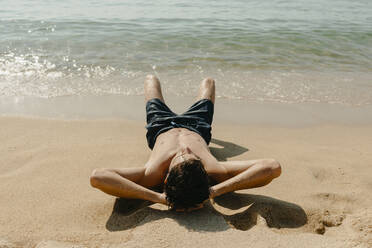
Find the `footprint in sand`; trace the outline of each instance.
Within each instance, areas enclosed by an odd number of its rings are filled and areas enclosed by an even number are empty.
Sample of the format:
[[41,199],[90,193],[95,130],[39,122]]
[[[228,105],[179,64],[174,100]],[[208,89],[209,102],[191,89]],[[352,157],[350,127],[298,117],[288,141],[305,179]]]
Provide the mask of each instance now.
[[347,206],[354,203],[355,199],[349,194],[342,194],[330,193],[326,192],[312,195],[313,200],[317,202],[318,208],[307,212],[309,220],[308,225],[310,227],[311,231],[319,234],[323,234],[326,232],[326,228],[331,227],[336,227],[342,224],[345,217],[345,213],[336,209],[343,209]]
[[323,210],[325,211],[317,210],[308,213],[308,226],[310,231],[318,234],[322,234],[322,235],[326,232],[326,228],[329,227],[333,227],[340,226],[345,218],[345,214],[331,214],[329,210]]

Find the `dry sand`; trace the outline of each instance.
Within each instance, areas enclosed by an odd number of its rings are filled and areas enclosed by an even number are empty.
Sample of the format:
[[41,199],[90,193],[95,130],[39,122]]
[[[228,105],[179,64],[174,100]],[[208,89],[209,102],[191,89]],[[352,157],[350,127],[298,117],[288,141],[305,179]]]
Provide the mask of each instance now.
[[126,167],[143,166],[150,153],[146,145],[144,123],[137,121],[111,120],[57,120],[34,118],[0,117],[0,247],[213,247],[372,247],[372,125],[317,125],[293,128],[263,127],[249,125],[215,124],[213,131],[212,152],[220,160],[238,160],[273,157],[280,161],[283,168],[282,176],[263,188],[241,191],[220,197],[201,210],[190,213],[174,213],[157,204],[149,206],[146,202],[119,200],[90,187],[89,176],[95,167]]

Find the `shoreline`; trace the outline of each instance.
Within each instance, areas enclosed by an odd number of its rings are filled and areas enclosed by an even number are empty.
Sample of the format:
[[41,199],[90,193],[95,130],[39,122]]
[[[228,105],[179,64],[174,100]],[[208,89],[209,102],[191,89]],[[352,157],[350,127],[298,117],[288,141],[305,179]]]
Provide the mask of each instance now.
[[[228,124],[255,125],[259,125],[273,127],[304,127],[322,125],[368,125],[372,124],[372,105],[358,106],[350,106],[337,104],[319,103],[295,103],[291,104],[287,103],[267,102],[260,103],[241,100],[234,100],[221,98],[217,98],[215,104],[214,123]],[[21,97],[0,97],[0,117],[24,117],[73,120],[94,120],[109,119],[145,121],[145,104],[143,96],[120,96],[110,95],[108,96],[76,96],[49,98]],[[168,106],[176,113],[181,113],[187,109],[195,100],[196,98],[171,96],[165,95],[164,97]]]

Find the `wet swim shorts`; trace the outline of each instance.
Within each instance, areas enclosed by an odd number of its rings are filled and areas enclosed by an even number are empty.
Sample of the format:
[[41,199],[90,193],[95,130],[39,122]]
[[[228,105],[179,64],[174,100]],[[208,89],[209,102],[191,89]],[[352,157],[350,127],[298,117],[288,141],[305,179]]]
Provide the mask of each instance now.
[[213,118],[214,108],[212,101],[205,99],[200,100],[193,104],[185,113],[178,115],[171,111],[168,106],[159,99],[155,98],[148,101],[146,105],[147,124],[146,126],[147,132],[146,136],[149,148],[153,149],[158,135],[173,128],[185,128],[197,133],[209,144],[211,137],[211,126]]

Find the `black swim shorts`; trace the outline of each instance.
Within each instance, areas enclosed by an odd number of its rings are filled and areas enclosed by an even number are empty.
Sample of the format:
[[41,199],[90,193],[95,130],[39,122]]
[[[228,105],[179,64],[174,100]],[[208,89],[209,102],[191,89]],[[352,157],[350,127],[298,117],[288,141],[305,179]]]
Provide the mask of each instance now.
[[197,133],[209,144],[211,137],[211,126],[213,118],[214,108],[214,104],[208,99],[202,99],[193,104],[185,113],[178,115],[171,111],[169,107],[159,99],[155,98],[148,101],[146,105],[147,124],[146,126],[147,132],[146,136],[149,148],[153,149],[158,135],[173,128],[185,128]]

